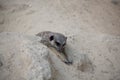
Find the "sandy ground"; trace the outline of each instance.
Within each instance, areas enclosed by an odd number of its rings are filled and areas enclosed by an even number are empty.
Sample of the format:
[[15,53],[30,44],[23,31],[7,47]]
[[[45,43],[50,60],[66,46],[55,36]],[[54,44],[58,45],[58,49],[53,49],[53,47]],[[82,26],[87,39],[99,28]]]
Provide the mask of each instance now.
[[0,80],[50,80],[51,78],[51,69],[48,58],[49,57],[48,55],[49,51],[47,47],[39,43],[39,42],[41,39],[41,38],[34,36],[29,36],[22,34],[10,32],[9,33],[3,32],[4,33],[0,33]]
[[61,62],[58,58],[54,57],[52,57],[52,62],[53,66],[56,70],[55,80],[120,80],[120,1],[118,0],[113,0],[115,1],[109,0],[0,0],[0,32],[8,31],[9,32],[21,32],[27,34],[33,35],[41,31],[47,30],[52,31],[59,32],[64,34],[68,37],[67,54],[68,52],[70,58],[74,61],[73,65],[69,66]]

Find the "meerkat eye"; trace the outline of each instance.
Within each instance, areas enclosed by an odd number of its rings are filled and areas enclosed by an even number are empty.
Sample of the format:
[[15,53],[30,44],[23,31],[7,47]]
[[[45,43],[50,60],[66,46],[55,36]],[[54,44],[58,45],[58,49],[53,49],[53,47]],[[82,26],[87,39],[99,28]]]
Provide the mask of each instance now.
[[59,42],[55,42],[56,45],[59,46],[60,46],[60,43]]

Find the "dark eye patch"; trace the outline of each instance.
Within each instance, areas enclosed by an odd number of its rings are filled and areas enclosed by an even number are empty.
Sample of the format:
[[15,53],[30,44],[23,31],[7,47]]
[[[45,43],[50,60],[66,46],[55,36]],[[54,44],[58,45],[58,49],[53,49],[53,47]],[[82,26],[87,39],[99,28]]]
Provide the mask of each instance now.
[[60,46],[60,43],[59,42],[55,42],[56,45],[59,46]]

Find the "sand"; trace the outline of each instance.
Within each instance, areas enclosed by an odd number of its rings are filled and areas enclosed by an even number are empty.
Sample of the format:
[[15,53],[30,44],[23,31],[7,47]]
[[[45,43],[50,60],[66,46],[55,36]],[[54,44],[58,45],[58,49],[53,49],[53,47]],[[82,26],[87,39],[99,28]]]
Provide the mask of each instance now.
[[18,32],[31,35],[34,35],[39,32],[48,30],[51,31],[58,32],[62,33],[68,37],[67,48],[66,46],[67,55],[68,53],[70,59],[73,60],[73,65],[69,65],[69,66],[60,61],[56,56],[51,56],[52,64],[55,70],[55,73],[54,80],[120,80],[120,27],[120,1],[118,0],[65,0],[0,0],[0,32]]

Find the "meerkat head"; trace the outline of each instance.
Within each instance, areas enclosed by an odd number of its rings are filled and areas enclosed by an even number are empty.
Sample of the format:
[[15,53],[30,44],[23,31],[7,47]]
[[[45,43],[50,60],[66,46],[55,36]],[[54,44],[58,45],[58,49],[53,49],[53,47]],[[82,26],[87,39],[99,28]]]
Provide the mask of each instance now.
[[55,48],[60,52],[62,52],[64,50],[66,43],[67,39],[68,38],[63,35],[64,34],[57,33],[53,33],[55,34],[52,34],[49,38],[51,45]]

